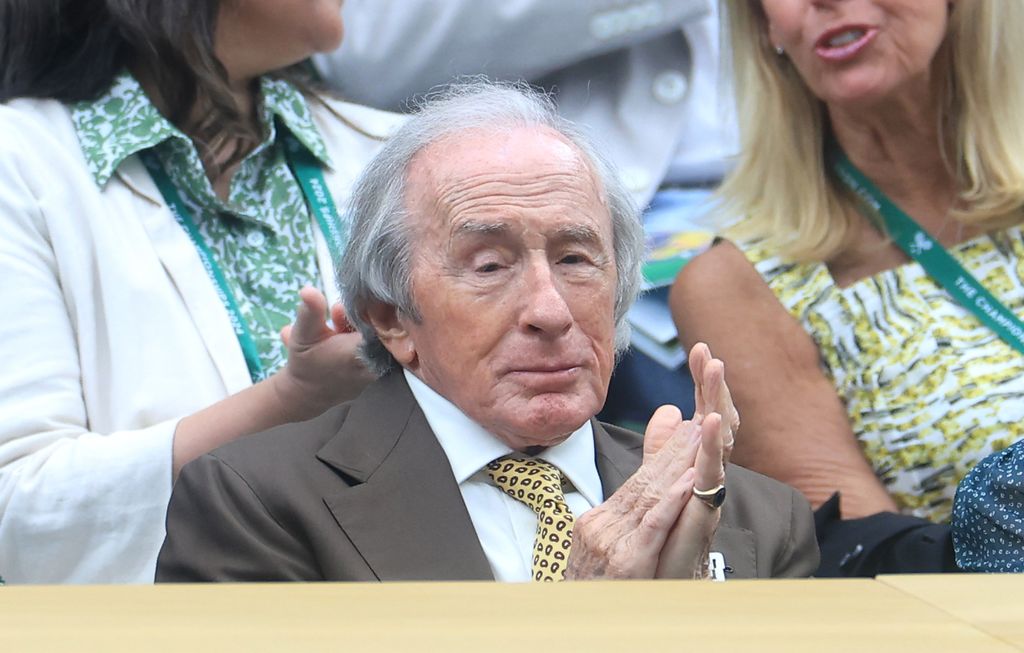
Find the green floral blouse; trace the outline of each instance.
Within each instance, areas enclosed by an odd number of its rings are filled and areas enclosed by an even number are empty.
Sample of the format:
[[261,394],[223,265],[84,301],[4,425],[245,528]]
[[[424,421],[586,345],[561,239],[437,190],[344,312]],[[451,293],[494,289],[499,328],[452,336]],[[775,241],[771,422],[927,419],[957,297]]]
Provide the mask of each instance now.
[[265,138],[244,160],[232,179],[227,202],[217,198],[192,141],[160,114],[133,76],[123,73],[100,99],[71,106],[71,116],[88,166],[98,186],[103,187],[126,158],[152,147],[178,190],[228,282],[255,341],[265,373],[271,374],[285,363],[287,351],[279,337],[279,330],[293,321],[300,288],[307,284],[323,289],[318,268],[314,234],[315,224],[300,188],[285,159],[283,138],[276,132],[282,124],[324,165],[331,164],[325,145],[313,121],[305,97],[287,82],[265,78],[260,81],[261,98],[259,108]]

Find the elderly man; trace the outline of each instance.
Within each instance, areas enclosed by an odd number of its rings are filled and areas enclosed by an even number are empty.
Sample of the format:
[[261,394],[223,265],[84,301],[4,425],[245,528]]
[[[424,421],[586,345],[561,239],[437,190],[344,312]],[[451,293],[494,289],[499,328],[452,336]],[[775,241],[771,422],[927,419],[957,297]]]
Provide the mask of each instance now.
[[593,420],[605,398],[617,351],[628,342],[624,313],[637,293],[642,246],[637,210],[608,165],[544,97],[515,87],[474,84],[454,88],[428,105],[395,134],[365,172],[354,194],[352,238],[339,274],[348,316],[363,335],[366,360],[381,377],[357,399],[308,422],[281,427],[224,447],[185,467],[173,492],[157,580],[339,580],[636,578],[807,575],[818,565],[811,515],[806,502],[792,489],[726,462],[737,417],[724,381],[724,367],[700,344],[692,352],[698,414],[685,422],[677,409],[665,406],[654,415],[644,437]]

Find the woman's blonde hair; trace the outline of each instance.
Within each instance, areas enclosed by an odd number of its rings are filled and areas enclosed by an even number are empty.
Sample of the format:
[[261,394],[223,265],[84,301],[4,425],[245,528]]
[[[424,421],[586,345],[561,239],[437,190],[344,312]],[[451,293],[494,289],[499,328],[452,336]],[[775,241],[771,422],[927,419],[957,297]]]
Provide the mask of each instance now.
[[[759,0],[723,0],[732,52],[732,68],[742,148],[735,167],[719,187],[720,215],[734,219],[725,233],[737,239],[763,238],[772,250],[793,260],[830,260],[849,243],[852,231],[844,206],[846,194],[835,182],[825,158],[828,126],[824,104],[815,97],[786,57],[778,55],[768,37],[768,23]],[[1024,50],[1014,44],[1024,33],[1024,2],[999,0],[959,0],[952,4],[947,37],[937,56],[951,61],[942,84],[942,102],[936,127],[957,181],[961,206],[951,217],[966,224],[992,228],[1021,222],[1024,203]]]

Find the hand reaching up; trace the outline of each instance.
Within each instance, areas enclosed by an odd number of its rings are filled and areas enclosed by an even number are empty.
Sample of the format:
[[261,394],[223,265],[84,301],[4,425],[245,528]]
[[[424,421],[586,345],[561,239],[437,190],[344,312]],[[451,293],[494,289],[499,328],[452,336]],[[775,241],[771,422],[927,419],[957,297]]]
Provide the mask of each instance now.
[[288,349],[288,364],[271,379],[286,405],[294,408],[293,421],[315,417],[328,408],[357,396],[374,378],[356,354],[362,339],[361,335],[353,331],[340,305],[336,304],[330,309],[333,326],[327,323],[327,300],[320,291],[311,287],[305,287],[299,292],[300,300],[295,323],[282,329],[281,337]]

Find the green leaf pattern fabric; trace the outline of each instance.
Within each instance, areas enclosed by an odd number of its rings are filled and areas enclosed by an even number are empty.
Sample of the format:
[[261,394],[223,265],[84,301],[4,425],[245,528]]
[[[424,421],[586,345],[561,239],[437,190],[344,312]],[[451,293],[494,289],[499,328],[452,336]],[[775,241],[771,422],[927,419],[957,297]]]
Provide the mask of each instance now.
[[161,115],[132,75],[125,73],[97,100],[71,106],[72,119],[87,163],[96,183],[102,188],[128,157],[152,147],[177,188],[230,285],[255,340],[265,371],[270,375],[285,364],[287,351],[279,337],[280,329],[293,321],[300,288],[307,284],[323,289],[315,252],[315,226],[298,183],[287,164],[280,129],[287,129],[326,166],[331,166],[324,142],[312,119],[306,98],[286,81],[262,77],[258,108],[265,135],[262,141],[241,163],[231,182],[228,201],[217,198],[192,141]]

